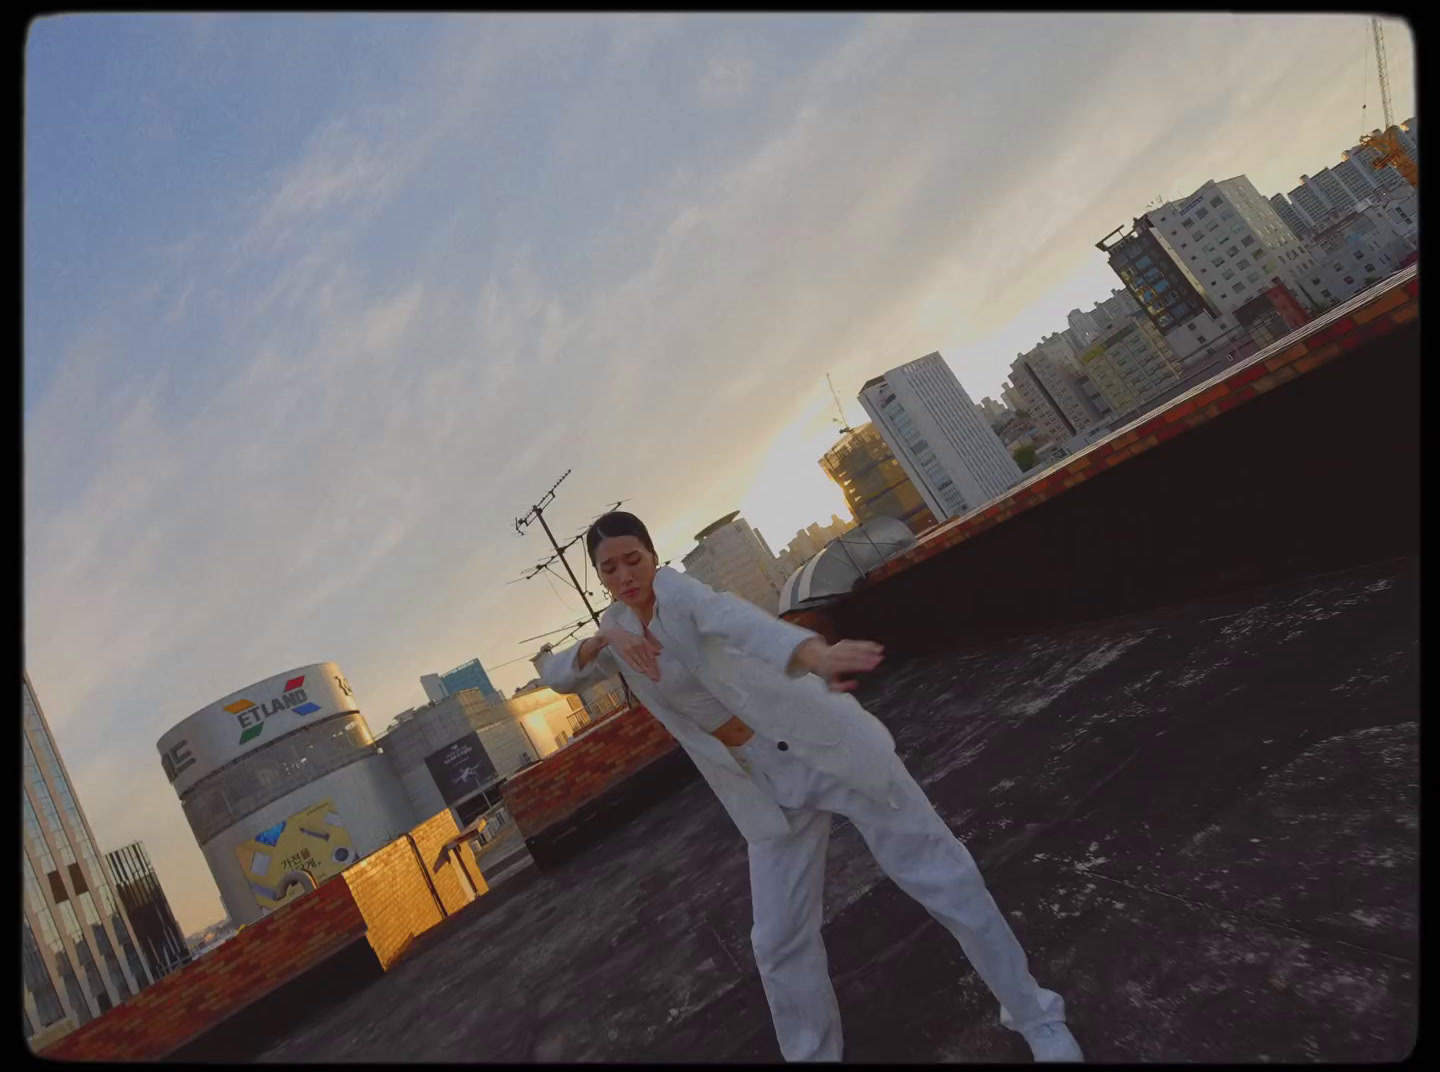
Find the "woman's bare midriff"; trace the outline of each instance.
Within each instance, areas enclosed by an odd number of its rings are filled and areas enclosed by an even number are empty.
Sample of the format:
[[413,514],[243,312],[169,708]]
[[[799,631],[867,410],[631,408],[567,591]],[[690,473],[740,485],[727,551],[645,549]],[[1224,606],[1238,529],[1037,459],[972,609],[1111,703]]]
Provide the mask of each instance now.
[[735,748],[742,746],[753,736],[753,731],[742,721],[737,717],[732,717],[731,719],[715,730],[710,733],[728,747]]

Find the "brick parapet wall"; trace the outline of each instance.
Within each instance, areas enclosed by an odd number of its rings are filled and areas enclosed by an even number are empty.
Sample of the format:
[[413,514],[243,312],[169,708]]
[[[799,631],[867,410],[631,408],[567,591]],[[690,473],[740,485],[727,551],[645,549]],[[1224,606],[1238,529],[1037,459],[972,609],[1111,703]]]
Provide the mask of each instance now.
[[156,982],[128,1001],[74,1031],[43,1051],[45,1058],[65,1060],[158,1060],[366,934],[366,921],[347,884],[331,880],[247,928],[216,949]]
[[[216,949],[156,982],[128,1001],[56,1041],[41,1052],[49,1060],[160,1060],[236,1015],[256,1001],[323,962],[357,940],[366,939],[385,970],[403,956],[413,939],[471,901],[450,859],[432,869],[443,845],[459,832],[448,808],[316,888],[246,928]],[[487,889],[473,855],[465,847],[461,852],[479,893]]]
[[644,707],[634,706],[609,718],[540,763],[510,777],[503,792],[511,816],[523,837],[532,838],[651,762],[672,752],[679,744]]
[[[458,831],[452,812],[447,809],[416,827],[411,833],[425,866],[430,869],[432,881],[448,915],[457,912],[472,900],[453,858],[450,854],[437,861],[446,843],[453,839]],[[478,894],[486,893],[486,886],[475,858],[467,842],[460,847],[461,862]]]

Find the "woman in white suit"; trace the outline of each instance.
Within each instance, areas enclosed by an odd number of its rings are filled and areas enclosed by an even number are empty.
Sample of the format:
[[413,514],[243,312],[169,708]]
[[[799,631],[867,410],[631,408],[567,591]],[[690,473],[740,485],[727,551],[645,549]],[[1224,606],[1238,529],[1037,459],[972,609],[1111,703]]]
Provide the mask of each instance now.
[[1001,1005],[1000,1022],[1024,1036],[1037,1061],[1080,1061],[1082,1053],[1064,1022],[1064,1003],[1058,994],[1039,987],[1028,970],[1025,953],[990,895],[972,858],[897,757],[889,731],[854,700],[852,675],[875,669],[883,657],[878,644],[845,640],[829,646],[821,637],[660,564],[649,534],[638,517],[617,511],[601,517],[587,532],[587,548],[600,578],[613,597],[596,635],[559,653],[544,648],[534,662],[546,686],[571,693],[628,667],[635,697],[672,733],[717,795],[748,843],[753,911],[752,946],[785,1060],[840,1060],[842,1027],[821,934],[825,859],[832,813],[849,818],[886,874],[949,930]]

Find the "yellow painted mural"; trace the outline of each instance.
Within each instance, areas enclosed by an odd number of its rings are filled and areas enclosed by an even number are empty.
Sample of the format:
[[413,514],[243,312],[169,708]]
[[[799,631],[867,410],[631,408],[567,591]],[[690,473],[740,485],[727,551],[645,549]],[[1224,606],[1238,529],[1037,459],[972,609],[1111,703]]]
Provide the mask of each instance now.
[[311,889],[349,866],[356,858],[351,839],[331,801],[325,801],[298,812],[234,847],[237,858],[250,883],[257,902],[264,911],[268,912]]

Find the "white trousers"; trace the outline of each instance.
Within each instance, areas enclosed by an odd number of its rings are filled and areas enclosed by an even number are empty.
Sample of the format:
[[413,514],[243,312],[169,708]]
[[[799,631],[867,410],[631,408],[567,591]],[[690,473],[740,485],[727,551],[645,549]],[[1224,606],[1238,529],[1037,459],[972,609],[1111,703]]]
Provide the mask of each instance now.
[[1000,1024],[1017,1031],[1064,1019],[1064,1002],[1057,993],[1040,988],[1029,972],[1023,949],[987,889],[972,856],[939,815],[897,756],[886,756],[896,765],[894,807],[878,802],[803,764],[768,738],[758,734],[732,752],[787,813],[791,834],[749,844],[753,915],[752,944],[782,1055],[788,1061],[839,1061],[842,1053],[841,1022],[822,937],[825,862],[832,813],[850,819],[883,871],[955,936],[973,967],[1000,1003]]

